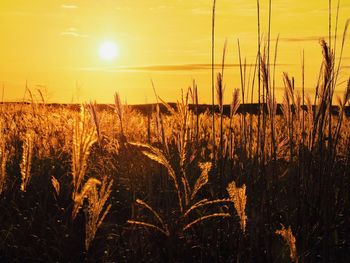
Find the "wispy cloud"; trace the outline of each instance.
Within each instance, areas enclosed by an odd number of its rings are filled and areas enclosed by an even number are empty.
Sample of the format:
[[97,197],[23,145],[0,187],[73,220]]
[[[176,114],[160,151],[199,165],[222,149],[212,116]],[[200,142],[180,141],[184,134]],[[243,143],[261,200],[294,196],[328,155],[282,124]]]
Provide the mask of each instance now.
[[38,17],[53,18],[55,19],[60,17],[63,15],[57,12],[44,12],[26,11],[16,10],[14,11],[4,12],[0,14],[2,15],[9,16],[28,17]]
[[79,7],[77,5],[73,4],[63,4],[62,3],[61,8],[68,9],[76,9]]
[[149,7],[149,10],[152,11],[163,11],[168,9],[172,9],[174,8],[173,6],[165,5],[158,5],[160,6]]
[[[282,37],[281,36],[280,41],[291,42],[313,42],[318,41],[322,39],[328,40],[329,37],[327,36],[302,36],[300,37]],[[332,36],[332,39],[334,39],[334,36]],[[339,35],[338,38],[340,37]]]
[[61,36],[66,36],[77,37],[86,38],[89,36],[81,34],[80,34],[76,32],[61,32]]
[[[231,10],[227,9],[223,10],[216,10],[216,14],[219,15],[223,16],[224,15],[226,16],[234,14],[244,17],[248,17],[256,15],[256,12],[253,6],[247,5],[245,5],[240,7],[239,12],[236,10]],[[197,7],[190,10],[193,15],[209,16],[212,15],[212,8],[210,7]]]
[[[88,71],[111,72],[167,72],[190,71],[196,71],[211,70],[211,64],[182,64],[180,65],[151,65],[147,66],[125,67],[88,67],[76,68],[72,68],[69,70],[78,71]],[[232,68],[239,67],[239,64],[225,64],[225,68]],[[221,69],[222,65],[220,64],[215,64],[215,69]],[[254,67],[256,64],[247,64],[247,67]],[[278,65],[283,65],[282,63]]]
[[62,36],[78,37],[85,38],[89,36],[84,34],[79,33],[77,29],[73,27],[69,28],[67,30],[60,33],[61,37]]

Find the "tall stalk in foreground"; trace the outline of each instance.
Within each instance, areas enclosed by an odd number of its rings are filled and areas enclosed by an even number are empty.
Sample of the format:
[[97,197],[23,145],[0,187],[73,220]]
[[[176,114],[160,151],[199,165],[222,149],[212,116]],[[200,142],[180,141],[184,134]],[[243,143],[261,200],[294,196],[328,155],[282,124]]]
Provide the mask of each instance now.
[[173,225],[165,224],[165,220],[163,220],[159,213],[143,200],[137,199],[135,203],[151,212],[157,221],[157,225],[143,221],[135,220],[128,220],[128,223],[136,226],[149,228],[159,232],[167,236],[178,234],[184,231],[187,231],[199,223],[214,218],[223,218],[232,216],[228,213],[224,212],[215,212],[204,215],[200,212],[200,216],[193,220],[191,216],[197,209],[197,211],[201,208],[211,206],[215,204],[218,205],[232,202],[231,199],[221,199],[209,200],[204,198],[199,201],[196,201],[199,196],[199,192],[209,181],[209,173],[212,167],[212,162],[199,163],[198,165],[201,171],[200,175],[193,186],[191,186],[185,171],[183,171],[179,174],[176,173],[173,167],[168,159],[161,150],[150,145],[139,143],[129,143],[129,144],[139,148],[143,148],[142,153],[151,160],[155,161],[166,168],[169,178],[172,182],[176,192],[177,192],[177,199],[178,213],[181,220],[177,220],[178,224]]
[[97,230],[101,225],[105,217],[111,208],[111,203],[104,209],[105,204],[111,192],[111,188],[113,184],[113,180],[108,181],[106,175],[103,180],[102,184],[99,190],[97,188],[95,184],[87,195],[88,201],[88,208],[86,212],[85,245],[86,250],[88,250],[92,241],[95,237]]
[[220,136],[219,149],[217,158],[219,163],[219,170],[220,190],[220,194],[222,193],[223,185],[223,135],[223,91],[224,93],[222,74],[218,72],[217,77],[217,84],[216,88],[217,94],[217,101],[219,109],[220,115]]
[[[242,100],[243,106],[245,103],[245,84],[246,82],[245,78],[245,74],[243,74],[243,67],[246,68],[246,63],[242,64],[241,53],[241,51],[239,39],[237,40],[238,48],[239,62],[240,72],[241,88]],[[243,141],[244,155],[246,154],[246,115],[243,111],[242,115],[243,121],[243,135],[241,141]]]
[[215,27],[215,16],[216,0],[213,0],[212,17],[212,45],[211,64],[211,75],[212,97],[212,127],[213,145],[213,159],[215,162],[215,120],[214,95],[215,86],[214,81],[214,53]]
[[197,147],[199,143],[199,119],[198,102],[198,88],[196,83],[194,79],[193,81],[193,89],[191,89],[191,91],[192,103],[194,107],[195,117],[195,140]]
[[75,218],[82,204],[84,199],[88,193],[95,185],[100,184],[99,180],[91,178],[82,186],[87,169],[88,163],[88,158],[90,154],[91,148],[96,141],[97,141],[97,137],[95,127],[91,123],[88,116],[86,108],[82,105],[80,115],[76,117],[73,129],[72,157],[72,183],[73,187],[72,198],[74,203],[72,213],[72,218]]
[[261,103],[260,99],[261,87],[260,83],[261,75],[260,71],[261,57],[261,48],[260,29],[260,2],[261,1],[257,0],[257,15],[258,35],[258,80],[258,116],[257,143],[257,160],[259,160],[260,152],[260,132],[261,112],[261,108],[260,110]]
[[222,61],[222,69],[221,73],[222,74],[218,73],[217,78],[217,84],[216,88],[217,94],[217,99],[220,115],[220,142],[219,149],[218,158],[220,165],[220,193],[222,193],[223,185],[224,170],[224,165],[223,161],[224,161],[223,155],[224,141],[223,120],[223,114],[224,104],[223,100],[224,92],[223,80],[224,74],[225,61],[227,46],[227,41],[225,41],[223,52]]

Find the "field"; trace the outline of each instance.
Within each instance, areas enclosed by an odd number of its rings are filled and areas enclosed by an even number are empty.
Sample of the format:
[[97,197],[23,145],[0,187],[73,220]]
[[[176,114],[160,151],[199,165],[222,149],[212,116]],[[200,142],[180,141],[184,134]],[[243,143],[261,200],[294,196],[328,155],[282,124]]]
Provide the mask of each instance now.
[[256,114],[236,112],[240,105],[239,90],[235,91],[229,114],[224,115],[219,96],[218,113],[199,113],[196,86],[189,89],[174,108],[162,101],[163,113],[158,104],[151,110],[141,112],[133,107],[121,104],[119,94],[115,94],[115,104],[102,108],[92,103],[83,105],[79,108],[39,103],[1,105],[0,182],[0,256],[1,261],[38,261],[161,262],[285,262],[292,261],[311,262],[328,261],[345,262],[350,250],[349,208],[350,166],[350,121],[345,112],[350,96],[350,81],[346,84],[344,97],[339,99],[336,114],[330,114],[334,109],[329,106],[329,77],[325,63],[322,82],[313,108],[310,96],[303,97],[294,91],[293,82],[285,74],[285,97],[281,107],[282,115],[276,115],[277,103],[270,101]]
[[[200,105],[196,82],[181,94],[177,103],[167,103],[154,92],[157,104],[130,106],[122,103],[119,94],[115,92],[113,105],[99,105],[92,102],[79,105],[59,104],[48,104],[41,90],[26,89],[27,102],[0,103],[0,262],[346,262],[350,255],[350,79],[341,75],[342,60],[349,20],[346,22],[342,40],[332,38],[332,26],[329,24],[329,40],[320,39],[321,67],[313,93],[305,91],[304,53],[302,59],[300,84],[288,73],[283,73],[284,95],[277,103],[275,79],[278,39],[272,52],[270,33],[271,0],[268,37],[264,43],[261,36],[258,0],[258,47],[255,65],[249,65],[242,61],[238,40],[240,80],[241,87],[233,91],[231,104],[223,105],[226,44],[223,50],[221,71],[214,75],[214,56],[215,4],[214,0],[212,19],[212,105]],[[253,72],[246,74],[248,66]]]

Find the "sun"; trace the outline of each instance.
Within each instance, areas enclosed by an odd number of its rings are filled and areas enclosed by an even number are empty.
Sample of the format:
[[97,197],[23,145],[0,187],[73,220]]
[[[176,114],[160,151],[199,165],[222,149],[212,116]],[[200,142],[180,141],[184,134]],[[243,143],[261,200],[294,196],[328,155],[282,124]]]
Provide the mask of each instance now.
[[119,49],[118,45],[114,42],[110,41],[106,41],[102,43],[99,48],[99,55],[101,59],[110,61],[113,60],[119,56]]

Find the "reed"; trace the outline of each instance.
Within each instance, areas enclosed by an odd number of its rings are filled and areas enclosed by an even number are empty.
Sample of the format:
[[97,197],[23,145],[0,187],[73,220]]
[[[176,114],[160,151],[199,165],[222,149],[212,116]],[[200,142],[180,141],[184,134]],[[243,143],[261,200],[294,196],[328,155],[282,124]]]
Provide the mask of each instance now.
[[205,162],[207,163],[199,163],[199,168],[200,166],[201,173],[199,177],[195,183],[194,188],[191,194],[191,200],[193,200],[196,196],[198,192],[202,187],[208,183],[209,179],[209,171],[211,170],[212,164],[209,162]]
[[21,172],[21,185],[20,187],[21,191],[25,192],[26,190],[31,177],[31,173],[32,163],[33,152],[34,134],[31,132],[27,132],[25,138],[25,140],[23,144],[23,149],[22,158],[20,166]]
[[290,252],[290,258],[292,262],[298,262],[298,260],[296,248],[296,239],[293,234],[290,225],[287,230],[283,224],[282,227],[280,230],[276,230],[275,232],[276,234],[281,236],[287,244]]
[[105,175],[102,182],[102,184],[98,190],[95,183],[87,193],[88,205],[86,215],[85,238],[85,249],[89,250],[91,243],[95,237],[98,228],[100,228],[103,221],[111,208],[112,205],[110,204],[105,207],[107,201],[112,191],[113,180],[109,180]]
[[124,111],[123,106],[121,102],[120,95],[117,93],[115,93],[114,98],[115,106],[114,104],[116,114],[117,114],[119,120],[120,126],[120,135],[123,141],[125,138],[123,124],[123,115]]
[[94,188],[96,185],[100,184],[100,181],[94,178],[89,178],[83,185],[86,174],[88,166],[88,160],[93,144],[97,141],[96,128],[91,124],[89,116],[87,112],[87,106],[81,106],[80,111],[80,115],[77,115],[74,121],[72,144],[72,170],[71,174],[73,190],[72,191],[73,208],[72,211],[72,220],[76,217],[82,205],[84,200],[87,196]]
[[164,166],[167,170],[168,174],[170,178],[173,183],[177,193],[178,201],[178,205],[181,212],[183,211],[183,207],[181,194],[177,177],[174,170],[165,156],[160,150],[150,145],[139,143],[129,143],[132,145],[138,147],[140,147],[146,149],[141,152],[150,159]]
[[[215,149],[216,145],[215,140],[216,140],[215,131],[215,106],[214,102],[215,98],[214,93],[215,88],[214,79],[214,65],[215,61],[214,61],[215,41],[215,14],[216,4],[216,0],[213,0],[212,15],[212,23],[211,42],[211,82],[212,108],[212,140],[213,156],[215,156]],[[215,162],[215,157],[213,159]]]
[[6,166],[8,158],[8,152],[6,149],[6,139],[4,135],[3,130],[2,121],[0,124],[0,196],[3,192],[4,193],[6,186],[6,178],[7,180],[6,171]]
[[244,185],[241,187],[237,187],[235,182],[233,180],[227,187],[227,191],[229,195],[231,200],[233,203],[240,220],[240,225],[243,232],[243,233],[246,231],[247,217],[245,212],[247,200],[246,191],[246,186]]
[[60,184],[58,180],[55,178],[57,177],[51,176],[51,183],[55,191],[57,196],[60,194]]
[[[262,263],[282,260],[281,249],[287,244],[290,260],[294,262],[341,262],[347,255],[349,245],[350,169],[350,119],[348,113],[350,102],[350,78],[346,75],[346,82],[340,81],[346,48],[346,37],[349,21],[345,25],[342,42],[337,37],[340,4],[338,0],[335,24],[329,0],[329,40],[321,40],[322,62],[314,93],[308,94],[305,82],[307,69],[304,51],[301,56],[301,81],[287,73],[283,73],[284,91],[281,107],[282,115],[278,114],[276,74],[279,34],[272,52],[272,1],[268,0],[268,24],[267,41],[262,41],[261,1],[257,0],[257,51],[254,65],[249,65],[241,52],[241,42],[237,40],[240,81],[240,88],[233,91],[229,114],[225,116],[224,93],[227,77],[225,66],[227,41],[223,49],[221,71],[214,75],[215,13],[216,4],[214,0],[212,18],[212,105],[203,113],[199,104],[197,83],[193,81],[191,88],[183,91],[175,106],[160,99],[152,82],[157,105],[145,115],[122,104],[118,92],[114,97],[113,113],[99,110],[95,102],[82,106],[78,115],[73,106],[53,108],[46,103],[43,93],[32,93],[27,85],[25,94],[31,105],[1,105],[0,156],[0,261],[12,261],[6,255],[14,256],[16,261],[32,258],[44,261],[70,261],[73,257],[79,261],[129,261],[202,262],[253,262],[259,259]],[[258,114],[243,113],[239,105],[258,100]],[[290,226],[276,230],[276,225],[290,220]],[[21,188],[17,187],[18,178],[13,177],[21,173]],[[117,117],[118,129],[109,129]],[[345,88],[342,96],[336,96],[339,88]],[[286,243],[276,242],[277,235]],[[333,102],[339,103],[335,112]],[[34,103],[39,98],[43,105]],[[33,240],[29,246],[23,244]],[[227,220],[232,217],[238,220]]]

